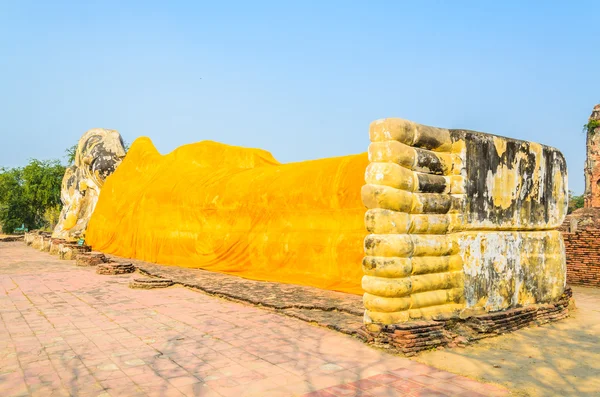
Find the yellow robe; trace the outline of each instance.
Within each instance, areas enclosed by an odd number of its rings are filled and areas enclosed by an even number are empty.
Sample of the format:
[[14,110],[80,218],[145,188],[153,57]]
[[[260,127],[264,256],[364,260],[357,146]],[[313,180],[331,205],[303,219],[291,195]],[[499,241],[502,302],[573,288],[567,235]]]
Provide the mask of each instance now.
[[267,151],[237,147],[206,141],[183,146],[164,156],[157,151],[148,137],[136,140],[116,172],[107,178],[86,232],[86,242],[95,250],[157,263],[228,273],[251,279],[308,285],[321,288],[361,294],[363,240],[366,234],[363,222],[365,209],[359,196],[368,160],[366,153],[355,155],[294,163],[281,164]]

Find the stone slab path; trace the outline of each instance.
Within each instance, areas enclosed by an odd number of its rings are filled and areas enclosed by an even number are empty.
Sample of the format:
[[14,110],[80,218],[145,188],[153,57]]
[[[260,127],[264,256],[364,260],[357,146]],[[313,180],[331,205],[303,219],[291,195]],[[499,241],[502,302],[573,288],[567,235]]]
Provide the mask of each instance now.
[[240,396],[283,397],[300,395],[313,396],[497,396],[509,394],[506,390],[490,384],[484,384],[371,348],[352,337],[246,304],[233,302],[179,287],[155,290],[137,290],[126,287],[131,275],[111,276],[96,275],[93,268],[77,268],[72,261],[63,261],[17,242],[0,244],[0,396]]

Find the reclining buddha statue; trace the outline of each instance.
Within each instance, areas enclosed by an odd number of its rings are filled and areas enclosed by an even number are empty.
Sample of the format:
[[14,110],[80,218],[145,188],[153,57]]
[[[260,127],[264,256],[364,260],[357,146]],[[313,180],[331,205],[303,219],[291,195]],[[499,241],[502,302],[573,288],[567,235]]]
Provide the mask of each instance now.
[[[152,262],[234,274],[253,279],[305,285],[364,295],[366,323],[391,324],[474,308],[490,311],[557,300],[565,288],[565,262],[563,242],[557,229],[566,214],[568,196],[565,160],[557,150],[539,144],[470,131],[428,127],[401,119],[383,119],[371,123],[368,153],[293,163],[281,164],[267,151],[232,146],[206,141],[183,146],[162,156],[147,137],[137,138],[122,161],[112,156],[115,172],[102,180],[100,195],[87,212],[79,211],[86,243],[99,251]],[[57,231],[68,234],[72,220],[57,225]]]

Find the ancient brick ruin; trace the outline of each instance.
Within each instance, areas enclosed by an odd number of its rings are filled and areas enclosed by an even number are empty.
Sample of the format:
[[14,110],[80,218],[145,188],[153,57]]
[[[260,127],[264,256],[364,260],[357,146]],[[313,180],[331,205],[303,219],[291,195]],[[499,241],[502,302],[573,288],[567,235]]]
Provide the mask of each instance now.
[[575,285],[600,286],[600,127],[595,127],[595,122],[600,121],[600,103],[594,107],[590,116],[587,131],[587,155],[584,169],[585,179],[584,208],[578,209],[568,216],[560,229],[563,233],[567,262],[567,283]]
[[567,259],[567,283],[574,285],[600,286],[600,249],[600,228],[591,228],[577,231],[573,233],[567,232],[563,234]]
[[[587,154],[584,171],[585,177],[585,191],[584,195],[585,203],[585,208],[591,208],[600,207],[600,127],[588,128],[586,144]],[[596,121],[600,121],[600,104],[595,106],[589,119],[590,122]]]

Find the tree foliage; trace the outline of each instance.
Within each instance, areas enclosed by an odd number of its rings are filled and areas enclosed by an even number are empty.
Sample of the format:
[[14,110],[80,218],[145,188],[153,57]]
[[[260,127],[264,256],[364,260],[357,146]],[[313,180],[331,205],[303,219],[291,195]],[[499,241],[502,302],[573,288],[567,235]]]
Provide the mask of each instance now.
[[573,194],[573,192],[569,191],[569,193],[568,214],[572,213],[574,210],[585,207],[584,206],[584,198],[583,194],[578,196]]
[[[31,159],[25,167],[9,168],[0,168],[0,225],[3,233],[12,233],[15,229],[24,225],[29,229],[48,228],[53,228],[58,221],[61,207],[60,196],[61,184],[65,171],[65,167],[61,165],[59,160],[51,160],[43,161]],[[65,150],[65,155],[68,165],[74,165],[78,143]],[[126,153],[129,148],[129,143],[124,143]]]
[[66,168],[57,160],[42,161],[33,159],[23,168],[0,168],[0,222],[4,233],[12,233],[14,229],[24,224],[28,229],[47,228],[53,227],[57,219],[57,213],[60,209],[60,192],[62,179]]
[[594,134],[596,128],[600,127],[600,120],[589,120],[588,123],[584,124],[583,128],[583,132],[586,133],[590,134]]
[[77,150],[78,144],[76,144],[70,147],[65,150],[65,157],[67,161],[67,164],[70,165],[74,164]]

